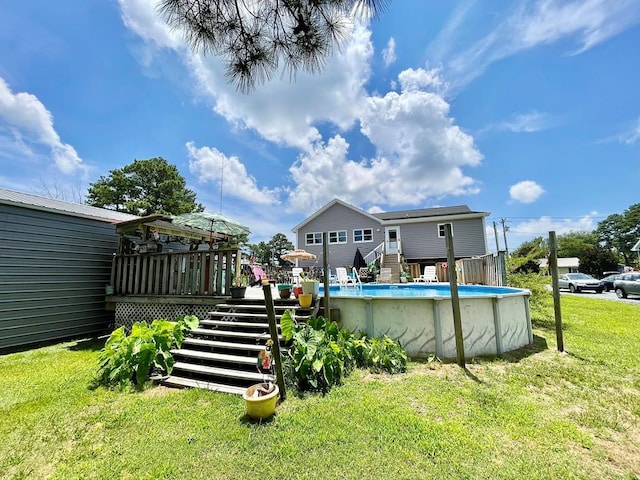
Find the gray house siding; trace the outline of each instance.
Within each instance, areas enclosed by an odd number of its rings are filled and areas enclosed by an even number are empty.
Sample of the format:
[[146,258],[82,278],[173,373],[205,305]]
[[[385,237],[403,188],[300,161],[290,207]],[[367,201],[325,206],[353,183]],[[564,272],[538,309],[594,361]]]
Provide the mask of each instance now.
[[[347,242],[342,244],[328,244],[328,259],[330,267],[335,271],[335,267],[352,266],[356,248],[359,248],[363,256],[370,252],[384,240],[384,229],[379,222],[366,215],[361,214],[352,209],[340,204],[334,204],[319,216],[313,219],[297,232],[297,247],[317,255],[317,260],[309,262],[300,262],[300,266],[310,266],[316,264],[320,266],[323,264],[323,252],[322,245],[306,245],[306,233],[322,232],[347,231]],[[368,229],[372,229],[373,241],[354,243],[354,229]]]
[[113,313],[105,310],[105,286],[109,281],[112,255],[116,250],[118,241],[114,225],[108,222],[48,211],[0,203],[0,349],[5,349],[55,341],[64,339],[89,337],[106,332],[113,322]]
[[[410,223],[400,226],[403,255],[408,261],[415,260],[444,259],[447,255],[445,238],[438,237],[438,225],[444,221],[436,221],[432,222]],[[456,257],[465,257],[478,256],[486,254],[486,239],[483,218],[475,218],[450,221],[453,227],[454,250]]]

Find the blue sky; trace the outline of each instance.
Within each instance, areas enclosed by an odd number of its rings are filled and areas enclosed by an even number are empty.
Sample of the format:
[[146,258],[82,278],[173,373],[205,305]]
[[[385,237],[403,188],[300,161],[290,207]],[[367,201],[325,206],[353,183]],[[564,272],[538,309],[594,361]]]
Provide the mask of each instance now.
[[505,221],[510,249],[533,237],[594,229],[599,221],[640,201],[640,0],[499,0],[435,2],[420,0],[393,0],[378,20],[355,25],[352,36],[318,76],[299,74],[295,84],[278,76],[249,95],[239,93],[225,81],[219,59],[197,55],[186,48],[179,32],[172,32],[157,15],[153,0],[68,0],[61,2],[23,0],[3,5],[0,32],[0,187],[77,201],[91,182],[135,160],[161,156],[176,166],[208,210],[220,211],[252,228],[251,242],[270,239],[278,231],[291,236],[291,228],[335,196],[370,212],[466,204],[474,211],[488,211],[488,246],[495,250],[492,223]]

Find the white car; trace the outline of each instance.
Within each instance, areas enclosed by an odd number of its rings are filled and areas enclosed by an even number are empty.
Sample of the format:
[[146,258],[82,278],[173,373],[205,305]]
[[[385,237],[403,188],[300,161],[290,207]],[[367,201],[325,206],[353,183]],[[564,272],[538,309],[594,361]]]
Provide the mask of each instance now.
[[604,287],[601,281],[589,275],[582,273],[568,273],[560,276],[558,280],[559,288],[562,289],[569,289],[570,292],[575,293],[587,290],[592,290],[596,293],[602,293]]

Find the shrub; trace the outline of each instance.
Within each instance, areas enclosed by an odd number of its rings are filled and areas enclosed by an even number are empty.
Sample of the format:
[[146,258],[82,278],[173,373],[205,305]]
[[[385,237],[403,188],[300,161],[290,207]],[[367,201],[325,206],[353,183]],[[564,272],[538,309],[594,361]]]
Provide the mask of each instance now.
[[531,291],[530,304],[530,310],[532,323],[545,327],[552,327],[553,320],[554,316],[553,311],[553,296],[550,287],[551,281],[551,277],[533,273],[508,273],[507,280],[508,285],[517,288],[523,288]]
[[359,338],[347,329],[339,329],[337,323],[328,321],[321,317],[312,318],[306,323],[298,325],[291,311],[286,311],[280,322],[282,334],[287,342],[291,342],[283,362],[286,380],[289,386],[301,391],[311,390],[326,393],[334,386],[342,384],[345,377],[356,367],[367,368],[374,372],[398,373],[406,371],[407,355],[399,344],[386,336],[369,339],[361,334]]
[[137,322],[133,324],[131,332],[128,336],[123,326],[114,330],[106,342],[98,357],[99,367],[94,382],[94,387],[99,385],[124,388],[128,386],[143,387],[153,369],[163,373],[170,374],[175,362],[170,352],[171,348],[181,346],[187,332],[199,325],[199,319],[195,316],[186,316],[173,322],[162,319],[155,320],[149,325],[144,322]]

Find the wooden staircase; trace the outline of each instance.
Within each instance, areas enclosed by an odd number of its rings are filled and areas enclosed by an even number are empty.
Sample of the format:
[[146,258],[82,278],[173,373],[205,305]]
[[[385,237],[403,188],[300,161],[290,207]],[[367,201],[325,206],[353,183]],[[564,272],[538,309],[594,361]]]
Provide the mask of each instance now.
[[391,268],[391,283],[400,283],[400,277],[401,265],[398,259],[398,254],[385,254],[383,258],[383,263],[381,264],[381,268]]
[[[171,351],[176,361],[171,375],[162,381],[163,385],[174,387],[193,387],[241,395],[251,385],[265,381],[276,381],[272,375],[259,373],[257,369],[258,352],[265,349],[265,344],[270,338],[266,307],[263,300],[231,300],[226,303],[217,305],[214,311],[209,312],[207,318],[201,320],[199,328],[193,329],[180,348]],[[276,317],[278,322],[285,310],[290,309],[296,311],[296,321],[304,321],[312,315],[313,311],[300,309],[296,300],[274,300]],[[280,337],[281,350],[284,343]]]

